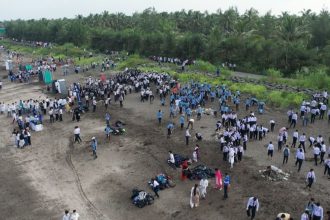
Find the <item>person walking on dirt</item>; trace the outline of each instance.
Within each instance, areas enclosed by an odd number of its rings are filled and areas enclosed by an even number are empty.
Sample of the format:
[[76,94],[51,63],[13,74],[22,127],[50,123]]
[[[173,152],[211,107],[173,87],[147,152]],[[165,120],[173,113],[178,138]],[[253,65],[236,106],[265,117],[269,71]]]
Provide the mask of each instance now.
[[318,202],[317,202],[314,207],[312,215],[313,216],[313,220],[323,220],[324,214],[323,207],[319,205],[321,204]]
[[303,147],[304,152],[306,153],[305,145],[306,137],[306,136],[304,132],[303,134],[299,136],[299,146],[297,147]]
[[272,142],[270,142],[267,147],[268,152],[267,153],[268,159],[270,155],[271,159],[273,156],[274,148],[274,144],[273,146]]
[[209,184],[209,183],[206,177],[203,177],[200,181],[199,185],[200,189],[201,197],[203,199],[205,199],[207,192],[207,188]]
[[160,125],[163,117],[163,113],[160,109],[157,113],[157,117],[159,125]]
[[74,138],[75,136],[74,143],[78,142],[79,143],[82,141],[80,137],[80,128],[77,126],[75,126],[74,133]]
[[93,108],[93,112],[97,111],[96,110],[96,106],[97,102],[95,97],[94,96],[92,102]]
[[301,216],[301,220],[310,220],[308,213],[308,210],[305,210],[303,214]]
[[167,138],[171,138],[170,137],[173,132],[174,128],[174,125],[171,121],[167,126],[168,133],[167,134]]
[[189,140],[191,136],[189,130],[189,128],[187,128],[185,133],[186,145],[189,145]]
[[306,180],[307,184],[306,188],[310,188],[308,189],[310,190],[313,183],[315,182],[316,178],[315,173],[313,169],[309,169],[311,170],[307,173]]
[[97,157],[97,141],[95,137],[92,137],[91,146],[93,153],[94,159],[98,158]]
[[317,166],[318,158],[320,154],[320,148],[316,146],[313,146],[314,163],[316,167]]
[[109,112],[108,111],[105,115],[106,125],[109,126],[110,125],[110,121],[111,117]]
[[298,172],[300,171],[302,164],[305,159],[305,155],[302,148],[298,148],[297,151],[296,156],[296,160],[295,165],[296,167],[298,163],[299,164],[298,167]]
[[298,116],[298,112],[294,113],[293,112],[290,125],[290,129],[293,125],[293,128],[295,128],[297,122]]
[[77,210],[73,210],[73,211],[70,217],[70,220],[79,220],[80,215],[75,211]]
[[290,150],[288,146],[289,145],[286,145],[283,151],[283,164],[288,163],[288,159],[290,154]]
[[119,97],[120,107],[124,107],[123,106],[124,97],[122,93]]
[[329,180],[330,178],[330,156],[329,154],[328,159],[325,160],[324,165],[325,165],[324,174],[325,176],[327,173]]
[[270,128],[271,132],[274,132],[275,125],[275,121],[273,119],[271,120],[270,121],[271,130]]
[[190,206],[191,208],[198,207],[199,205],[200,189],[199,191],[198,184],[195,184],[193,188],[192,186],[190,198]]
[[295,148],[296,146],[299,135],[298,130],[297,130],[293,132],[293,139],[291,147]]
[[111,139],[110,135],[111,131],[110,125],[106,125],[105,129],[104,130],[106,135],[106,139],[110,141],[110,137]]
[[224,188],[224,199],[227,199],[228,197],[228,192],[230,185],[230,177],[227,172],[226,174],[225,172],[225,177],[223,182]]
[[258,213],[259,207],[259,202],[257,198],[258,197],[250,197],[248,200],[246,209],[247,213],[248,218],[249,217],[251,216],[251,220],[253,220],[255,217],[257,211]]
[[183,114],[182,114],[179,119],[180,126],[181,130],[182,130],[184,126],[184,123],[185,119]]
[[307,211],[309,219],[308,217],[307,220],[311,220],[312,218],[313,211],[315,207],[315,202],[314,198],[311,198],[308,202],[305,209]]

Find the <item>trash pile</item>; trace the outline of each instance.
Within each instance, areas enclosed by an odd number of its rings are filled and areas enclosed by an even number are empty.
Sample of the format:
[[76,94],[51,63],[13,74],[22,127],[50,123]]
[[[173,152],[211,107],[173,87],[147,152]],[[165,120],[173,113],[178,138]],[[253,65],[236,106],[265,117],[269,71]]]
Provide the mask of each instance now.
[[153,204],[154,200],[154,197],[150,194],[142,190],[136,188],[132,190],[132,193],[131,200],[134,205],[140,208],[143,208],[144,206]]
[[201,165],[199,165],[191,169],[191,175],[190,179],[193,180],[199,180],[203,178],[213,178],[215,175],[214,170],[206,167],[207,166]]
[[275,166],[271,165],[266,168],[266,170],[259,170],[259,172],[263,178],[265,178],[270,181],[287,181],[290,175],[291,174],[287,173],[284,172],[280,169]]

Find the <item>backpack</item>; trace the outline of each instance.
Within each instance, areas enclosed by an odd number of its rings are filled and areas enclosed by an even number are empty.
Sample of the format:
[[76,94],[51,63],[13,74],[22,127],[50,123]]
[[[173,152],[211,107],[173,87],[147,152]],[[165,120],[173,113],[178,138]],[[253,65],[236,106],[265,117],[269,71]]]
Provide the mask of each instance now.
[[289,156],[289,149],[285,148],[287,149],[284,149],[284,156]]

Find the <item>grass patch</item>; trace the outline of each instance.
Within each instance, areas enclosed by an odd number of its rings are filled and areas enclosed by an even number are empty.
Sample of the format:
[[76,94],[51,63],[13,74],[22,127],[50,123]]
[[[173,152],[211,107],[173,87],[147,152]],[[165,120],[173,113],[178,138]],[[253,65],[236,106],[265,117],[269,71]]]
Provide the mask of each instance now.
[[302,93],[297,93],[278,91],[271,91],[267,96],[267,104],[268,102],[270,106],[284,108],[292,107],[296,107],[300,105],[301,104],[303,100],[308,98],[306,94]]
[[239,91],[243,93],[247,93],[250,94],[258,99],[265,99],[266,97],[267,89],[265,86],[261,85],[257,85],[249,83],[233,83],[229,88],[233,91]]
[[153,62],[145,58],[143,58],[138,55],[131,55],[125,60],[124,60],[117,65],[117,69],[120,70],[124,70],[126,68],[137,68],[141,66],[143,67],[144,66]]

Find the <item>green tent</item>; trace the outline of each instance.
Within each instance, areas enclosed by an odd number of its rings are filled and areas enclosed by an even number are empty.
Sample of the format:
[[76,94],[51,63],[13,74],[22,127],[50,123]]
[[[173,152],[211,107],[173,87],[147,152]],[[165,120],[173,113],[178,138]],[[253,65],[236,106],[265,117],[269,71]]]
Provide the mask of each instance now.
[[53,79],[52,81],[52,73],[48,70],[46,70],[43,75],[43,82],[44,80],[45,84],[49,84],[52,83]]
[[33,70],[32,69],[32,65],[26,65],[25,67],[27,71]]

